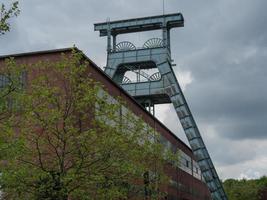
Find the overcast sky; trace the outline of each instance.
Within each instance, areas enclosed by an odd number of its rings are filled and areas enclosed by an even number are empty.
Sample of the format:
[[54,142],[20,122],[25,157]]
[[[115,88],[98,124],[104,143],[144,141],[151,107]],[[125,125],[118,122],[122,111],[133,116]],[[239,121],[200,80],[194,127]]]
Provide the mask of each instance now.
[[[174,68],[179,81],[183,87],[185,95],[220,177],[224,179],[229,178],[255,178],[267,174],[267,65],[267,0],[262,0],[165,0],[165,13],[181,12],[185,19],[185,27],[171,30],[172,56],[178,66]],[[11,20],[12,30],[4,36],[0,36],[0,55],[68,47],[75,45],[102,68],[106,62],[106,38],[100,38],[97,32],[94,32],[93,23],[106,21],[107,17],[114,20],[162,14],[162,0],[20,0],[21,13],[18,18]],[[185,137],[171,104],[157,107],[157,116],[176,134],[187,143]],[[157,36],[158,32],[154,34],[149,33],[143,34],[139,33],[128,36],[138,46],[142,44],[147,38]],[[118,39],[119,41],[128,37],[124,36]],[[0,0],[5,2],[9,0]]]

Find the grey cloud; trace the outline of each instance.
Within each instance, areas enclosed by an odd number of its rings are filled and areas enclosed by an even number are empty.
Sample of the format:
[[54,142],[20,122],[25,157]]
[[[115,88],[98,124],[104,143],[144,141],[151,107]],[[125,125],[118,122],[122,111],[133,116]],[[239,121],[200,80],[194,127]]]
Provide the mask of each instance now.
[[[190,21],[193,25],[190,29],[190,33],[187,31],[180,33],[183,40],[179,38],[173,39],[178,42],[177,48],[180,55],[176,57],[182,69],[191,71],[194,80],[194,84],[189,85],[185,95],[188,97],[193,112],[200,121],[204,123],[212,123],[221,128],[219,134],[223,137],[228,137],[233,139],[260,138],[267,138],[266,129],[266,113],[267,109],[266,102],[267,98],[265,85],[267,85],[267,81],[266,77],[267,73],[266,64],[267,39],[266,28],[263,23],[267,16],[264,8],[267,2],[259,1],[253,2],[245,1],[241,6],[239,2],[224,1],[226,2],[214,5],[203,15],[198,12],[194,13],[195,18]],[[198,23],[194,22],[204,16],[208,22]],[[189,19],[194,17],[189,15]],[[203,24],[208,26],[201,27]],[[188,44],[193,46],[188,47]]]

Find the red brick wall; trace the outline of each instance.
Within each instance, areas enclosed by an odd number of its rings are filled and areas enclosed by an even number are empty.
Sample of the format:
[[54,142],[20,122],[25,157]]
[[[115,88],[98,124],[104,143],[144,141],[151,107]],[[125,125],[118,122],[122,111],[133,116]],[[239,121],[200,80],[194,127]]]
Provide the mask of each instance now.
[[[129,109],[135,114],[140,117],[148,124],[168,140],[176,147],[181,150],[193,159],[194,157],[190,148],[186,145],[179,139],[159,121],[144,109],[116,84],[102,72],[102,70],[98,67],[86,57],[84,58],[89,60],[88,72],[91,76],[93,78],[104,86],[111,96],[117,97],[121,97],[126,103]],[[174,169],[172,166],[168,165],[166,167],[167,174],[171,176],[173,180],[180,184],[178,188],[171,187],[170,185],[167,189],[169,195],[168,199],[175,199],[198,200],[211,199],[210,194],[206,185],[201,181],[195,178],[191,175],[185,172],[180,169]],[[62,52],[68,54],[72,53],[70,49],[62,51],[56,51],[46,52],[32,53],[21,55],[16,55],[15,60],[20,64],[32,64],[41,61],[47,61],[47,60],[51,62],[59,60],[61,57]],[[194,197],[192,194],[193,191],[197,191],[198,197]],[[5,58],[0,58],[0,68]],[[33,78],[31,77],[27,77],[29,81]],[[208,198],[204,198],[205,195]],[[38,73],[38,70],[35,72]],[[178,124],[178,118],[177,121]]]

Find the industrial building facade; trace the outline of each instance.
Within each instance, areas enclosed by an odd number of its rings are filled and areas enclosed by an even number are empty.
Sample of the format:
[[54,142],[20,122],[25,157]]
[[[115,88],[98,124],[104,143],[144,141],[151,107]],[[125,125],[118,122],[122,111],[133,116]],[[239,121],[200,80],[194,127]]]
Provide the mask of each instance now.
[[[95,64],[87,57],[83,55],[88,62],[88,70],[92,78],[103,85],[107,93],[112,97],[116,98],[118,97],[125,102],[129,110],[137,116],[143,119],[147,124],[161,135],[161,142],[166,148],[180,151],[180,162],[179,166],[174,166],[170,164],[166,164],[166,173],[171,179],[171,180],[166,192],[168,193],[167,199],[194,200],[207,200],[211,199],[210,193],[207,186],[202,178],[201,171],[194,157],[191,149],[176,136],[165,126],[151,114],[140,105],[124,90],[110,78]],[[0,59],[0,68],[6,58],[14,57],[17,63],[26,65],[36,63],[40,61],[47,61],[52,62],[61,59],[62,53],[67,55],[72,53],[72,48],[68,48],[66,49],[52,50],[48,51],[25,53],[13,55],[1,56]],[[0,89],[6,82],[5,77],[0,75]],[[23,80],[28,81],[25,76]]]

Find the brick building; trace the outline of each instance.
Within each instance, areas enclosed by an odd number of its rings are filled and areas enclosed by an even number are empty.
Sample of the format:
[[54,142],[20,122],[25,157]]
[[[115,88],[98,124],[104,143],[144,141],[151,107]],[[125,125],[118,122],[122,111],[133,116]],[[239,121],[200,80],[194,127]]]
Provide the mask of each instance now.
[[[203,180],[199,167],[196,162],[190,148],[175,135],[163,124],[140,105],[126,92],[106,75],[98,66],[87,57],[83,55],[88,62],[88,71],[96,81],[101,83],[106,89],[109,95],[115,97],[120,97],[124,101],[125,101],[129,109],[137,116],[142,117],[144,121],[161,135],[161,142],[166,148],[179,149],[181,153],[180,163],[179,167],[177,166],[167,165],[167,174],[172,178],[167,190],[168,194],[167,199],[194,200],[207,200],[211,199],[209,190]],[[0,66],[7,57],[14,57],[17,63],[22,64],[32,64],[41,61],[47,60],[52,62],[60,59],[62,53],[69,54],[73,51],[70,47],[66,49],[63,49],[46,51],[34,52],[10,55],[0,56]],[[4,77],[0,75],[0,88],[5,82]]]

